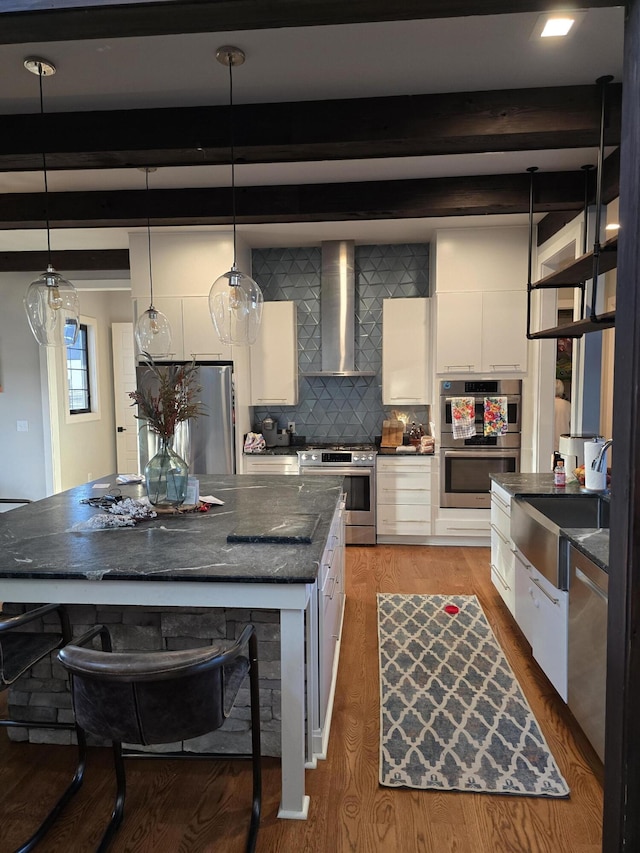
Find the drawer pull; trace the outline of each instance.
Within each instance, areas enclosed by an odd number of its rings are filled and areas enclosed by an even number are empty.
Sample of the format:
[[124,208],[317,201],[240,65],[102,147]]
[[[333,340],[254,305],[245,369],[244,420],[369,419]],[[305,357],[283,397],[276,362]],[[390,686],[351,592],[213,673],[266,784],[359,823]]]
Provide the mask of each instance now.
[[516,549],[511,549],[511,550],[515,557],[525,569],[526,571],[531,572],[531,565],[524,561],[520,555],[520,552]]
[[488,532],[486,527],[464,527],[450,526],[446,529],[450,530],[463,531],[480,531],[486,534]]
[[332,600],[335,592],[336,584],[336,578],[332,575],[328,580],[333,582],[332,585],[331,591],[330,593],[326,592],[324,593],[325,597],[327,597],[331,600]]
[[555,605],[559,605],[559,599],[555,598],[549,594],[537,580],[533,576],[530,581]]
[[500,573],[496,566],[492,562],[491,568],[495,575],[499,580],[503,587],[506,591],[510,591],[510,588]]
[[496,492],[491,492],[491,500],[494,501],[494,500],[503,507],[508,510],[510,510],[510,504],[503,500]]
[[490,523],[490,525],[491,529],[495,532],[505,545],[509,546],[509,541],[499,529],[497,526],[492,523]]

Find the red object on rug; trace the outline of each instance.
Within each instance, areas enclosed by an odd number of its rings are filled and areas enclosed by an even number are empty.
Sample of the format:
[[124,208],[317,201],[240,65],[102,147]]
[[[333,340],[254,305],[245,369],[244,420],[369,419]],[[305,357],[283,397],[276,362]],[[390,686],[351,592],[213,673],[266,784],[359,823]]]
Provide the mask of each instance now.
[[459,607],[455,605],[446,605],[444,609],[446,613],[453,615],[457,614],[459,611]]

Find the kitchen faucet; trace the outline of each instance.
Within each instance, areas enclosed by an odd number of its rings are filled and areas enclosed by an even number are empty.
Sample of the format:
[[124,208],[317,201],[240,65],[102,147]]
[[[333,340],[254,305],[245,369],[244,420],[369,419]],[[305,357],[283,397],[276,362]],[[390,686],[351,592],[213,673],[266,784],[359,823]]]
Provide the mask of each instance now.
[[606,453],[607,449],[613,444],[613,440],[611,439],[604,442],[597,456],[593,461],[591,466],[593,470],[603,473],[603,466],[605,461]]

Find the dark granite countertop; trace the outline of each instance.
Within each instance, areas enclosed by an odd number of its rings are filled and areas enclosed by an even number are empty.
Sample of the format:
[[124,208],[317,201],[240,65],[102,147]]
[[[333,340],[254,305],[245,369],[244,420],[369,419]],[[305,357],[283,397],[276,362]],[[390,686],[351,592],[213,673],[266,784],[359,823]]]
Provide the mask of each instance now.
[[[82,498],[98,497],[109,491],[87,484],[16,509],[0,514],[0,602],[2,598],[2,578],[22,578],[114,580],[144,580],[282,583],[311,583],[315,581],[334,512],[342,490],[342,477],[313,477],[274,475],[206,476],[199,476],[201,495],[213,495],[223,501],[225,505],[212,505],[209,511],[159,515],[154,519],[142,521],[132,528],[116,528],[77,532],[71,528],[105,510],[79,503]],[[320,517],[310,544],[278,543],[227,543],[227,534],[266,511],[283,519],[307,512]],[[123,496],[140,497],[145,493],[142,485],[118,486]],[[98,480],[116,488],[116,474]]]
[[[576,482],[572,482],[563,487],[554,487],[554,475],[550,473],[508,473],[504,474],[490,474],[491,480],[504,489],[513,497],[524,497],[538,495],[571,495],[584,494],[584,489]],[[572,544],[604,570],[608,572],[609,564],[609,530],[601,528],[562,528],[561,532]]]
[[422,453],[415,451],[398,451],[394,448],[380,447],[378,450],[378,456],[391,456],[397,458],[422,459],[429,459],[434,457],[435,453]]

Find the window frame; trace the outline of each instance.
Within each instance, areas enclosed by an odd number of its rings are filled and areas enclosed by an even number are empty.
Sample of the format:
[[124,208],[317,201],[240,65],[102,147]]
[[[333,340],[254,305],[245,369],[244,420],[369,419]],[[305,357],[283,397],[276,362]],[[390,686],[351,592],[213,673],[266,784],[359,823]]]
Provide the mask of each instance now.
[[98,327],[95,318],[80,316],[80,328],[86,330],[87,377],[89,390],[89,409],[71,410],[70,405],[70,400],[68,346],[65,350],[64,370],[65,402],[65,420],[67,424],[100,419],[99,404],[98,357]]

